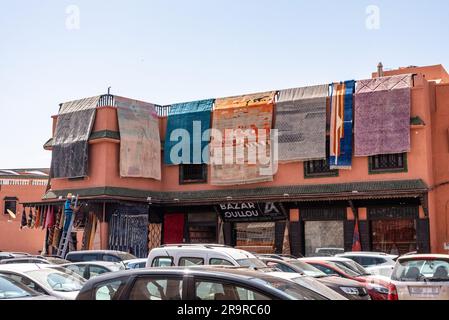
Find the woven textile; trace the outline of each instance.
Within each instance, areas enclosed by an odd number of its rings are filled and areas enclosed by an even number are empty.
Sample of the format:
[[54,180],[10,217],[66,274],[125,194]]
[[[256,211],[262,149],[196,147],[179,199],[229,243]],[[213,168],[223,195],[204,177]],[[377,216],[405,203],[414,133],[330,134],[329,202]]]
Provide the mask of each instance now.
[[[207,163],[209,159],[209,146],[210,135],[204,135],[210,127],[211,113],[214,99],[191,102],[171,105],[168,118],[166,135],[165,139],[164,156],[164,163],[169,165],[174,164],[200,164]],[[189,135],[178,141],[180,132],[182,130]],[[174,154],[172,156],[172,149]]]
[[410,152],[410,131],[411,97],[412,74],[403,75],[358,81],[355,97],[354,137],[355,141],[355,156],[370,156],[382,154],[392,154]]
[[275,129],[277,129],[279,134],[279,161],[286,162],[315,160],[326,159],[326,100],[328,95],[329,85],[320,85],[308,87],[283,90],[279,91],[279,98],[276,104],[276,118]]
[[93,97],[69,102],[62,104],[59,112],[53,141],[51,171],[51,177],[56,178],[74,178],[88,176],[88,141],[95,119],[96,109],[100,96]]
[[121,142],[120,143],[120,177],[152,178],[157,180],[161,180],[161,146],[159,130],[159,120],[153,104],[138,101],[120,97],[115,97],[115,103],[117,107],[118,118]]
[[[272,125],[273,107],[275,92],[257,94],[219,99],[215,103],[212,128],[221,133],[221,137],[213,136],[211,140],[211,185],[237,185],[264,182],[273,180],[272,166],[273,164],[270,134]],[[251,131],[252,137],[249,141],[246,130]],[[233,130],[233,137],[227,136],[228,130]]]
[[329,158],[330,169],[351,169],[352,165],[352,156],[353,152],[352,148],[353,144],[353,97],[355,86],[355,81],[347,81],[343,83],[336,83],[331,86],[331,98],[330,141],[330,160]]

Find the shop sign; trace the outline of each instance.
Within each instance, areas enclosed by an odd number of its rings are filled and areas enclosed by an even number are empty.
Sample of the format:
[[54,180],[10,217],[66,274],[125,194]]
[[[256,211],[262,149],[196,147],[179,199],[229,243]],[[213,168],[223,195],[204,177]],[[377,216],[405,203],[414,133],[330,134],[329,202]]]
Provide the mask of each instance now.
[[230,222],[231,221],[237,222],[254,221],[261,221],[284,220],[286,217],[285,211],[280,203],[275,203],[271,202],[263,203],[247,202],[245,203],[226,203],[218,205],[217,208],[218,211],[221,215],[224,221]]

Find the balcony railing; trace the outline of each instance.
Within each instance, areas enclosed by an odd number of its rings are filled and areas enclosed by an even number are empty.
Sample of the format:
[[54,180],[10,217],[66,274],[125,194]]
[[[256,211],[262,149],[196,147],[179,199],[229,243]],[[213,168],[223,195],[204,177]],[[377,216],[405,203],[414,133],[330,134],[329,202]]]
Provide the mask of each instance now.
[[[111,106],[115,106],[115,99],[114,95],[108,94],[106,94],[101,96],[97,105],[97,107]],[[155,109],[159,117],[167,117],[170,109],[170,106],[163,106],[155,105]]]

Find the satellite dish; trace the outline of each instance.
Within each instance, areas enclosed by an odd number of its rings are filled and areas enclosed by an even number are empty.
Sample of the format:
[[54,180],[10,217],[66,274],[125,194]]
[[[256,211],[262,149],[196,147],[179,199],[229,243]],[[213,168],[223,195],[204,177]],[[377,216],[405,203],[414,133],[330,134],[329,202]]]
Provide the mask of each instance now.
[[12,217],[10,218],[16,219],[16,214],[9,209],[7,209],[8,214]]

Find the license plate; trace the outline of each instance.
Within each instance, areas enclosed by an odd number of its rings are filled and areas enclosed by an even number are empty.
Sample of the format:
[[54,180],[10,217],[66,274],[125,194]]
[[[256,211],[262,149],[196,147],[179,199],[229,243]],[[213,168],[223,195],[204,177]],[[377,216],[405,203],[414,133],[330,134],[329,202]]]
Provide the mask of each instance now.
[[409,287],[410,294],[413,295],[430,295],[434,296],[435,295],[439,295],[440,291],[440,287]]

